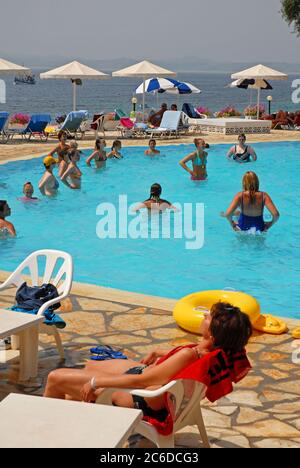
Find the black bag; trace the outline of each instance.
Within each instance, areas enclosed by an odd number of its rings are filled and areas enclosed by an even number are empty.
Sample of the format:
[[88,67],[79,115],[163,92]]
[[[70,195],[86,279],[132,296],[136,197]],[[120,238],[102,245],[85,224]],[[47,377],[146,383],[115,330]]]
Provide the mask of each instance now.
[[[18,307],[27,310],[35,310],[40,308],[44,304],[49,301],[58,297],[59,295],[56,287],[51,284],[45,284],[41,286],[29,287],[25,281],[19,288],[16,294],[16,302]],[[49,311],[53,311],[61,307],[61,303],[57,303],[49,307]]]

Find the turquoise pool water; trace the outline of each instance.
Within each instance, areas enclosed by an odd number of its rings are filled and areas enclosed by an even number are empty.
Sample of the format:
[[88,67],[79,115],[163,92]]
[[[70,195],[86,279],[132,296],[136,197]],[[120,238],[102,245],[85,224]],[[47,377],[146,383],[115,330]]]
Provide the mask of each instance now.
[[[12,220],[18,231],[18,239],[0,240],[0,269],[13,270],[25,256],[37,249],[50,248],[66,250],[73,255],[75,262],[75,280],[152,295],[179,298],[194,291],[229,287],[244,291],[255,296],[260,302],[264,311],[279,315],[300,318],[300,210],[300,186],[299,182],[300,160],[300,143],[255,144],[259,159],[257,163],[243,166],[228,162],[225,157],[228,146],[213,146],[209,152],[209,180],[199,185],[190,181],[188,175],[177,165],[180,158],[191,151],[191,146],[181,145],[162,148],[162,156],[152,159],[144,156],[144,148],[128,148],[123,150],[124,161],[109,161],[104,172],[85,167],[84,156],[80,164],[84,173],[82,191],[76,192],[62,186],[56,199],[45,199],[35,204],[24,204],[17,200],[21,193],[23,182],[30,180],[36,188],[42,173],[41,159],[9,163],[0,167],[0,199],[7,199],[12,209]],[[102,202],[111,201],[117,203],[119,194],[127,194],[129,203],[141,201],[148,197],[149,186],[158,181],[164,188],[163,196],[173,202],[197,202],[205,204],[205,244],[201,250],[185,250],[185,239],[137,239],[99,239],[96,234],[96,226],[99,218],[96,214],[96,207]],[[255,170],[260,177],[262,190],[269,192],[282,214],[280,221],[265,237],[240,236],[233,232],[227,222],[218,215],[226,209],[234,194],[240,190],[242,175],[249,169]]]

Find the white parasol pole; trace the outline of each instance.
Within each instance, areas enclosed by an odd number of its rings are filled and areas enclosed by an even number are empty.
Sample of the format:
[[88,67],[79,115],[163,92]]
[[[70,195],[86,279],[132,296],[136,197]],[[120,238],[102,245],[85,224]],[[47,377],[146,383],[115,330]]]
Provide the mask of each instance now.
[[257,105],[257,120],[259,120],[259,113],[260,115],[259,111],[260,101],[260,96],[261,90],[259,86],[258,90],[258,94]]
[[144,75],[143,80],[143,122],[145,119],[145,98],[146,88],[145,86],[146,78]]
[[76,80],[73,80],[73,111],[76,111],[76,91],[77,93],[76,85],[77,87],[76,83]]

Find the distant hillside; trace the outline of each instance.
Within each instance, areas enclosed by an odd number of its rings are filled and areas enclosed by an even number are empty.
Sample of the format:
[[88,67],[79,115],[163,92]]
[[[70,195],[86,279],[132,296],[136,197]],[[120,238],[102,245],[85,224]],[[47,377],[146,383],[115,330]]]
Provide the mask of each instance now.
[[300,64],[285,63],[277,62],[278,63],[259,60],[256,62],[220,62],[212,60],[194,57],[184,57],[160,59],[153,57],[146,57],[103,59],[104,60],[81,57],[67,57],[55,55],[47,56],[35,56],[28,54],[17,54],[8,57],[3,51],[0,51],[0,56],[9,60],[32,68],[47,69],[60,66],[71,61],[76,60],[101,70],[109,72],[126,67],[142,60],[147,59],[166,68],[180,72],[234,72],[248,68],[259,63],[263,64],[287,73],[300,73]]

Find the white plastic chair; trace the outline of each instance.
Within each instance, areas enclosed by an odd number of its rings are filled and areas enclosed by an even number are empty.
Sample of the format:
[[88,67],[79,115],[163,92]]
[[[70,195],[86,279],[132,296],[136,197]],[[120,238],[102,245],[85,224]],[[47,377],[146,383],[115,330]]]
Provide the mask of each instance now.
[[201,411],[200,402],[205,396],[207,387],[200,383],[192,380],[176,380],[155,391],[146,390],[114,389],[105,389],[98,398],[96,404],[111,404],[112,393],[121,391],[145,398],[151,398],[160,396],[167,392],[168,394],[168,400],[173,407],[174,415],[173,423],[174,421],[173,433],[168,436],[164,436],[158,433],[157,429],[151,424],[145,421],[141,421],[135,429],[135,433],[140,434],[155,443],[158,448],[174,448],[175,444],[175,433],[181,429],[187,426],[197,425],[203,444],[204,448],[210,448],[210,444],[208,438]]
[[[37,286],[50,283],[57,288],[59,296],[45,303],[39,310],[37,315],[43,315],[46,310],[51,306],[65,299],[69,294],[72,286],[73,272],[73,261],[71,255],[65,252],[53,250],[42,250],[34,252],[28,256],[0,287],[0,292],[12,287],[20,287],[26,280],[28,283],[28,275],[31,281],[31,286]],[[50,326],[42,324],[40,327],[40,332],[54,335],[58,351],[61,358],[64,359],[64,351],[59,333],[56,326]],[[46,261],[44,271],[39,271],[38,260],[44,257]],[[14,339],[12,342],[13,349],[18,349],[18,340]],[[55,275],[56,263],[62,260],[62,263]]]

